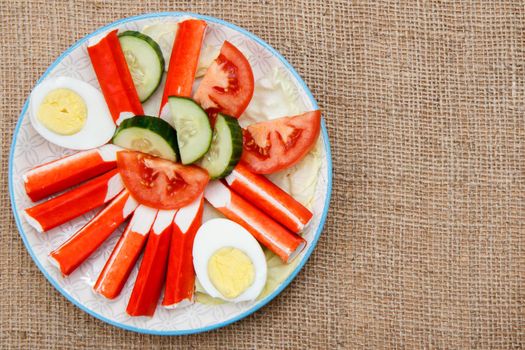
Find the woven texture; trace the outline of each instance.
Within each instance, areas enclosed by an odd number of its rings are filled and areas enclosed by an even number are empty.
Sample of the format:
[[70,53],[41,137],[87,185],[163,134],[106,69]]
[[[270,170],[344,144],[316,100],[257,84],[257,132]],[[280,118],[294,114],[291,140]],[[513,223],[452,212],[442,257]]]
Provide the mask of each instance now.
[[[255,349],[259,348],[314,349],[379,348],[525,348],[525,249],[525,4],[518,2],[414,2],[284,1],[271,2],[189,1],[173,3],[162,1],[0,1],[2,48],[0,55],[1,174],[0,253],[0,340],[3,348],[91,348],[140,349],[147,347]],[[267,306],[244,320],[214,332],[184,337],[160,337],[135,334],[102,323],[70,304],[47,282],[28,255],[19,236],[9,206],[7,172],[9,146],[19,112],[35,81],[61,52],[82,36],[121,17],[156,11],[190,11],[222,18],[255,33],[283,54],[304,78],[323,110],[331,137],[334,166],[334,189],[327,225],[310,260],[289,288]]]

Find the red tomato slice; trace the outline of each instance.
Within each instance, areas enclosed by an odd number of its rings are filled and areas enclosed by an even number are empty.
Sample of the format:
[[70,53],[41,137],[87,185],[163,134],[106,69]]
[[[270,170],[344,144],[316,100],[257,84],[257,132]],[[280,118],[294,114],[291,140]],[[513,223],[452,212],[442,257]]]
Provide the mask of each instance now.
[[237,48],[227,41],[225,41],[218,56],[208,69],[193,98],[208,112],[212,119],[218,112],[237,118],[239,118],[247,107],[253,95],[254,89],[254,79],[252,70],[248,61],[245,57]]
[[131,194],[139,203],[158,209],[178,209],[193,202],[203,191],[209,180],[209,177],[206,171],[196,166],[186,166],[139,152],[129,151],[121,151],[117,153],[117,163],[120,174],[124,184]]
[[249,125],[243,132],[243,151],[241,160],[252,172],[262,174],[270,174],[291,167],[302,159],[314,146],[318,138],[320,131],[321,112],[318,110],[291,117],[285,117],[255,124]]

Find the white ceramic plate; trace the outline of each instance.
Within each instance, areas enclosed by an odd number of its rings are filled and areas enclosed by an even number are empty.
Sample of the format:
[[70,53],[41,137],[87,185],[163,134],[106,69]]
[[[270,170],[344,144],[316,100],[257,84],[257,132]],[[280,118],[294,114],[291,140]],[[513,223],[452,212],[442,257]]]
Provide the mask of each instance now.
[[[332,175],[329,141],[324,121],[322,127],[322,161],[312,206],[314,217],[303,236],[308,242],[307,248],[300,254],[297,266],[290,274],[270,295],[259,301],[217,305],[196,304],[182,309],[169,310],[159,307],[152,318],[127,316],[125,310],[139,266],[136,266],[120,296],[115,301],[108,301],[92,292],[91,288],[120,235],[122,227],[114,234],[82,265],[70,277],[64,278],[56,268],[49,263],[47,256],[93,216],[93,211],[44,234],[37,233],[22,217],[22,210],[32,205],[24,190],[22,174],[33,167],[73,152],[49,143],[37,134],[30,124],[27,100],[17,123],[12,143],[9,165],[9,188],[13,211],[20,234],[28,251],[39,268],[52,285],[70,301],[86,312],[112,325],[138,332],[163,335],[178,335],[202,332],[222,327],[245,317],[265,305],[283,290],[299,272],[312,252],[321,233],[329,205]],[[288,76],[296,90],[296,102],[302,111],[317,109],[316,102],[305,84],[288,62],[276,51],[256,36],[234,25],[215,18],[187,13],[154,13],[120,20],[100,29],[80,40],[67,50],[48,68],[39,81],[56,76],[68,76],[77,78],[99,87],[86,50],[88,38],[110,29],[139,30],[146,25],[161,22],[175,21],[184,15],[206,20],[208,25],[204,44],[220,47],[224,40],[228,40],[238,47],[249,59],[256,81],[276,68]]]

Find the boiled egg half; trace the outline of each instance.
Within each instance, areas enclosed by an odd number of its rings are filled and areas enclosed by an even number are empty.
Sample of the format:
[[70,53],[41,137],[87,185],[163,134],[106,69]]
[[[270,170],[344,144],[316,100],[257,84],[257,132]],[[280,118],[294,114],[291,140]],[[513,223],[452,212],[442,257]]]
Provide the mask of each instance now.
[[98,147],[108,142],[112,137],[116,128],[102,93],[90,84],[70,77],[57,77],[48,79],[37,85],[30,95],[30,119],[33,126],[38,133],[47,140],[59,146],[76,150],[83,150]]
[[251,301],[257,298],[266,284],[267,272],[267,266],[265,256],[259,244],[248,231],[238,224],[228,219],[218,218],[205,222],[199,229],[195,237],[193,248],[193,263],[197,278],[204,289],[210,296],[232,302]]

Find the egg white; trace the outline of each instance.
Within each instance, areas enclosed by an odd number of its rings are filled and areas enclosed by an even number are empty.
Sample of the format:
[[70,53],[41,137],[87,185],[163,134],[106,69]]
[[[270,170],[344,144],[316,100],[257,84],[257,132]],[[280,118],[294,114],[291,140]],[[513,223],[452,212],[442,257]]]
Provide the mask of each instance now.
[[[267,265],[264,253],[260,245],[247,230],[238,224],[230,220],[222,218],[217,218],[205,222],[199,229],[194,239],[193,252],[193,261],[194,267],[198,280],[204,289],[210,296],[232,302],[250,301],[256,299],[262,291],[266,283],[267,275]],[[224,247],[233,247],[242,251],[250,258],[255,270],[255,277],[252,285],[245,290],[241,295],[233,299],[229,299],[223,296],[215,287],[211,281],[208,274],[208,262],[212,255],[218,250]]]
[[[101,92],[91,85],[80,80],[68,77],[56,77],[47,79],[35,87],[30,96],[30,121],[37,132],[48,141],[62,147],[77,150],[84,150],[98,147],[107,143],[112,137],[116,128],[104,98]],[[70,135],[60,135],[48,129],[38,120],[37,115],[38,110],[44,99],[51,91],[60,88],[70,89],[75,92],[83,99],[87,109],[87,116],[86,121],[82,129],[77,133]]]

